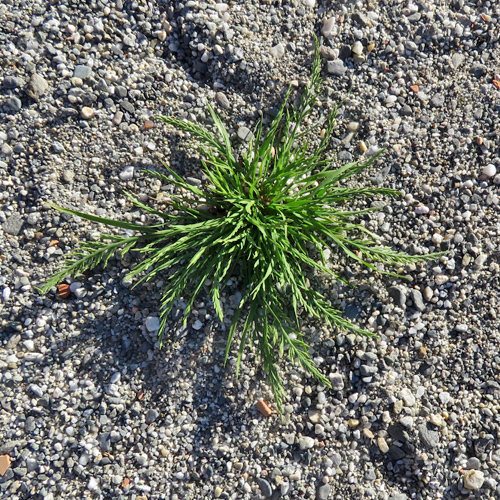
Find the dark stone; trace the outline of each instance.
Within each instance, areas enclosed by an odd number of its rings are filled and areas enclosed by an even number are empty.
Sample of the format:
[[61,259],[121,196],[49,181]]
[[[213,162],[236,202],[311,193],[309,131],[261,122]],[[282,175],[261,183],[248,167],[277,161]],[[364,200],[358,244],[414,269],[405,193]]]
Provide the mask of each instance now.
[[23,81],[21,78],[13,76],[6,76],[3,81],[2,84],[3,88],[10,89],[15,89],[23,86]]
[[434,365],[429,363],[425,360],[420,366],[418,370],[418,373],[424,375],[425,377],[429,377],[434,373],[436,369]]
[[147,413],[145,419],[146,424],[148,424],[148,425],[152,423],[158,418],[160,414],[159,413],[156,409],[150,409]]
[[426,424],[423,424],[418,427],[418,431],[420,440],[428,449],[432,449],[436,447],[439,443],[440,434],[439,430],[431,429],[430,425]]
[[256,481],[262,493],[266,498],[270,498],[273,494],[273,490],[269,482],[265,479],[261,478],[257,478]]
[[103,432],[99,434],[98,439],[99,444],[102,451],[104,452],[108,452],[111,450],[111,446],[110,433],[108,432]]
[[352,303],[347,305],[344,312],[348,319],[353,320],[358,319],[361,313],[361,308],[356,305]]
[[414,306],[418,311],[422,311],[425,309],[425,305],[423,301],[423,297],[421,292],[419,290],[415,289],[410,289],[409,294]]
[[387,457],[392,461],[395,461],[403,459],[406,455],[404,451],[399,447],[395,445],[391,445],[387,453]]
[[402,307],[405,305],[406,301],[406,292],[404,288],[400,286],[393,286],[388,289],[389,296],[394,300],[395,305]]
[[388,427],[387,431],[392,438],[403,443],[409,441],[410,437],[405,426],[399,423],[397,423]]
[[341,59],[343,61],[347,60],[351,55],[351,46],[347,45],[344,45],[340,50],[339,59]]
[[362,376],[364,377],[371,376],[376,373],[378,372],[378,368],[375,366],[365,365],[361,365],[360,370]]
[[126,100],[122,100],[121,102],[120,100],[120,105],[124,111],[129,112],[127,113],[133,114],[135,113],[135,109],[133,105],[128,101]]
[[473,65],[471,69],[471,74],[477,78],[480,78],[487,70],[486,66],[482,64],[478,63],[477,63]]
[[115,95],[120,98],[123,98],[127,96],[127,91],[126,87],[122,86],[116,86],[115,89]]

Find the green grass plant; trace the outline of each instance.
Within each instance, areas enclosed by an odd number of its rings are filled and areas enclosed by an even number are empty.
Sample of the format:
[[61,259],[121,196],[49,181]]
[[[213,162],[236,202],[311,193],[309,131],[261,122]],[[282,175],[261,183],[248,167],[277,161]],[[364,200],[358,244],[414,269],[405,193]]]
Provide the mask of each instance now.
[[181,297],[188,298],[183,319],[186,325],[198,296],[207,291],[207,282],[214,310],[222,322],[225,315],[220,296],[237,269],[241,301],[236,307],[228,333],[225,356],[227,360],[236,342],[237,374],[245,349],[255,349],[280,408],[286,394],[278,369],[279,360],[286,356],[327,387],[331,383],[318,369],[310,355],[307,340],[301,332],[300,318],[312,317],[332,327],[359,335],[374,337],[374,333],[362,329],[349,321],[309,282],[307,275],[316,272],[339,281],[346,281],[333,271],[325,259],[324,250],[333,247],[356,262],[377,272],[392,274],[376,263],[392,266],[420,262],[441,254],[409,255],[379,244],[377,236],[369,231],[359,220],[377,208],[351,209],[354,199],[400,195],[399,191],[383,187],[347,187],[345,181],[371,166],[383,153],[336,168],[326,156],[337,115],[337,107],[325,118],[312,122],[313,111],[321,94],[321,63],[317,41],[311,77],[296,106],[290,105],[292,89],[288,89],[279,111],[265,132],[261,119],[242,153],[237,151],[220,117],[208,103],[208,108],[214,127],[209,129],[188,121],[162,116],[158,120],[183,132],[202,159],[202,168],[207,180],[202,186],[191,185],[166,164],[164,173],[148,171],[150,175],[177,187],[169,209],[161,211],[146,205],[128,194],[130,201],[154,219],[155,224],[141,225],[98,217],[52,204],[59,211],[127,231],[123,234],[101,234],[100,240],[85,243],[65,261],[40,290],[45,293],[69,276],[76,276],[99,265],[105,266],[116,253],[139,252],[141,258],[126,278],[135,281],[134,286],[161,276],[166,282],[159,307],[160,315],[159,342],[163,342],[172,309]]

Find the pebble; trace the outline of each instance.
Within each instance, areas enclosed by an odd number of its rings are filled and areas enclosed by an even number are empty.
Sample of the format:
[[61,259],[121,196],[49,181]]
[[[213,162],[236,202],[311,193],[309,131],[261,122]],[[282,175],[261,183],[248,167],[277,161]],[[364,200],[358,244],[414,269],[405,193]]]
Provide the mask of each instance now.
[[478,470],[469,470],[465,472],[463,477],[464,483],[464,487],[469,490],[476,490],[480,489],[483,485],[485,479],[483,471]]
[[89,77],[92,73],[92,68],[88,66],[84,65],[76,65],[74,69],[73,76],[74,78],[78,78],[83,80]]
[[250,129],[244,126],[242,126],[238,128],[237,134],[240,139],[245,141],[249,141],[253,135]]
[[33,100],[37,101],[47,92],[49,88],[49,84],[42,75],[35,73],[31,76],[26,93]]
[[285,48],[283,44],[279,43],[278,44],[272,47],[269,51],[270,55],[275,58],[279,58],[283,57],[285,52]]
[[273,490],[270,483],[265,479],[261,478],[257,478],[256,481],[259,486],[261,493],[265,496],[263,497],[270,498],[273,494]]
[[482,170],[482,175],[486,176],[486,177],[490,178],[495,176],[497,171],[495,165],[493,164],[487,164]]
[[315,444],[315,440],[312,438],[308,436],[300,436],[299,439],[299,447],[301,450],[305,450],[313,448]]
[[226,109],[230,109],[231,107],[231,105],[228,99],[225,94],[221,92],[217,92],[215,96],[216,98],[217,103],[223,108]]
[[148,316],[145,321],[145,325],[148,332],[156,332],[159,330],[160,326],[160,321],[158,317],[154,316]]
[[24,84],[23,80],[21,78],[14,76],[7,76],[3,79],[2,86],[3,88],[8,89],[14,89],[22,87]]
[[337,59],[329,61],[328,60],[327,67],[327,72],[335,76],[342,76],[346,73],[347,69],[344,63],[341,59]]
[[119,176],[120,180],[124,181],[125,182],[131,180],[134,176],[134,172],[135,170],[133,166],[127,166],[120,172]]
[[87,106],[81,108],[80,113],[81,117],[85,120],[89,120],[95,116],[95,110],[89,107],[85,107]]
[[317,489],[317,493],[316,496],[317,500],[326,500],[329,498],[331,491],[331,485],[327,483],[322,485]]
[[351,49],[353,54],[360,56],[363,54],[363,50],[364,50],[362,43],[360,41],[356,41],[353,45]]
[[335,19],[334,17],[330,17],[324,21],[321,31],[322,35],[326,38],[327,38],[331,35],[334,30],[336,23]]

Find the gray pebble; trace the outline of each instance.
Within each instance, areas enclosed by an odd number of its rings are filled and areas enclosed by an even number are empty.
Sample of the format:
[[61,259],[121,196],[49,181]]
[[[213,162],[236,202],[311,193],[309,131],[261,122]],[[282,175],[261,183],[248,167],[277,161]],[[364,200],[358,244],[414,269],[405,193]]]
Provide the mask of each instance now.
[[26,92],[30,98],[35,100],[39,100],[42,95],[45,94],[49,87],[47,81],[40,75],[35,73],[31,77]]
[[92,73],[92,68],[88,66],[84,65],[78,65],[74,67],[73,77],[83,79],[81,80],[88,78]]
[[65,152],[65,148],[64,147],[60,142],[56,141],[55,140],[52,144],[52,150],[57,154],[63,153]]
[[257,478],[256,481],[260,488],[261,492],[266,498],[270,498],[273,494],[273,490],[270,483],[265,479],[261,478]]
[[418,428],[419,437],[421,441],[426,447],[430,449],[434,448],[439,445],[440,433],[438,430],[434,430],[430,428],[427,424],[421,424]]
[[471,74],[477,78],[480,78],[487,70],[487,69],[485,65],[479,63],[475,63],[472,67],[471,70]]
[[226,109],[230,109],[231,106],[229,101],[225,94],[221,92],[217,92],[215,96],[217,102],[222,108]]
[[16,112],[21,110],[22,108],[22,101],[17,97],[10,97],[5,100],[5,103],[6,107]]
[[467,461],[466,468],[469,469],[480,469],[481,467],[481,463],[479,459],[475,457],[470,457]]
[[62,176],[63,180],[67,183],[69,183],[73,182],[75,175],[74,171],[69,169],[65,169],[63,172]]
[[16,236],[20,233],[24,222],[20,215],[13,215],[7,219],[3,224],[3,230],[7,233]]
[[451,63],[454,69],[458,69],[462,64],[465,59],[465,56],[461,53],[457,53],[457,52],[453,54],[451,59]]
[[335,76],[342,76],[346,73],[347,69],[344,63],[341,59],[334,59],[336,60],[328,61],[327,66],[327,72]]
[[339,373],[332,373],[329,375],[329,379],[331,383],[332,387],[332,389],[336,391],[340,391],[344,389],[344,381],[342,375]]
[[327,500],[330,495],[331,489],[331,487],[329,483],[327,483],[322,485],[317,489],[317,493],[316,496],[317,500]]
[[123,98],[127,96],[127,88],[123,86],[120,85],[115,87],[115,95],[119,97],[119,98]]
[[2,83],[2,87],[8,89],[15,89],[23,86],[24,83],[22,79],[18,77],[12,76],[6,76],[3,81]]
[[244,126],[240,126],[237,132],[238,137],[243,140],[248,141],[250,140],[253,134],[252,133],[250,129]]
[[421,292],[419,290],[415,289],[410,289],[409,294],[410,297],[413,302],[413,306],[419,311],[423,311],[425,309],[425,305],[423,301],[423,297]]
[[149,409],[147,413],[145,419],[146,424],[150,424],[154,422],[159,417],[160,413],[155,409]]
[[445,98],[443,94],[437,93],[431,98],[430,103],[435,107],[441,107],[443,106],[445,102]]

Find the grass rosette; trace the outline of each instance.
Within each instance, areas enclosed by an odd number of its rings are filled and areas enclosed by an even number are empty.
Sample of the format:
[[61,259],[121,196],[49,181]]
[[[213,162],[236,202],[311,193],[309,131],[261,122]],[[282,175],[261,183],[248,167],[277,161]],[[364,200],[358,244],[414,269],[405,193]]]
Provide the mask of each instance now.
[[[225,357],[226,362],[234,341],[238,340],[236,369],[237,373],[246,347],[255,348],[280,409],[286,393],[277,367],[280,358],[286,356],[327,387],[331,383],[317,368],[308,351],[309,347],[301,331],[299,318],[309,315],[342,330],[370,337],[377,336],[351,323],[319,292],[310,285],[306,272],[318,272],[340,281],[345,281],[327,265],[323,249],[335,247],[357,262],[375,271],[391,274],[374,266],[377,262],[392,266],[420,262],[441,254],[409,255],[378,244],[376,236],[355,219],[377,209],[345,210],[355,198],[400,195],[398,190],[380,187],[348,188],[342,182],[372,165],[382,153],[332,170],[331,161],[325,157],[337,114],[337,107],[324,119],[309,126],[310,117],[321,91],[321,65],[317,41],[311,78],[296,107],[289,104],[290,87],[277,114],[265,133],[261,119],[242,154],[236,153],[224,124],[212,107],[207,105],[216,131],[186,121],[160,115],[159,120],[185,133],[194,148],[202,158],[202,168],[208,182],[199,187],[191,185],[165,164],[168,175],[148,170],[151,175],[180,189],[171,199],[172,210],[159,211],[128,195],[134,205],[158,219],[155,225],[140,225],[107,219],[52,205],[57,210],[99,223],[127,230],[126,235],[102,234],[100,240],[86,243],[66,259],[62,266],[40,290],[45,293],[69,276],[75,276],[99,265],[105,265],[118,249],[123,257],[129,251],[141,252],[143,259],[128,273],[127,280],[136,279],[135,286],[160,274],[169,275],[160,306],[160,346],[174,303],[183,296],[188,297],[183,319],[186,324],[198,296],[207,285],[217,316],[223,322],[224,312],[221,303],[221,294],[235,270],[239,269],[241,300],[237,306],[229,329]],[[308,140],[320,131],[321,138],[312,146]],[[313,258],[311,247],[317,250],[321,260]]]

